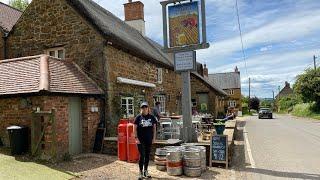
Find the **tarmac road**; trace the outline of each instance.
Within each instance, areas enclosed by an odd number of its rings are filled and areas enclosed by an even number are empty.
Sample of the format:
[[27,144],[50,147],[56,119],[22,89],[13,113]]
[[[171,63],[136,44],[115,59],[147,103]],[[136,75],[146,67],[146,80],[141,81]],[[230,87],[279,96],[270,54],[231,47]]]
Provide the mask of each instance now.
[[244,168],[248,175],[247,179],[316,179],[320,180],[320,120],[314,120],[303,118],[299,118],[287,115],[274,115],[274,119],[260,119],[256,116],[247,117],[245,127],[243,132],[244,136],[246,155],[250,167]]

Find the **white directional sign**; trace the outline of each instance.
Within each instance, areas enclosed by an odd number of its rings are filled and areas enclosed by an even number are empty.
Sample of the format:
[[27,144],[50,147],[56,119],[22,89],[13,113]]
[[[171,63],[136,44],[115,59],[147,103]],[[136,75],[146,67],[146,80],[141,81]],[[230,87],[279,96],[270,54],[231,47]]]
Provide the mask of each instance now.
[[175,71],[183,71],[196,70],[196,52],[194,51],[190,51],[186,52],[181,52],[175,53],[174,64],[175,62]]

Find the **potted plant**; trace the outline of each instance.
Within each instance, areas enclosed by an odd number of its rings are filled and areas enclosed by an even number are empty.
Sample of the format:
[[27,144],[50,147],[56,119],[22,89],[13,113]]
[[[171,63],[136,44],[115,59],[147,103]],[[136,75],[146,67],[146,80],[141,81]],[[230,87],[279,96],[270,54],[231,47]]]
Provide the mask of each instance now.
[[222,119],[220,120],[216,120],[216,123],[213,124],[215,128],[217,135],[223,135],[223,133],[225,129],[225,123]]

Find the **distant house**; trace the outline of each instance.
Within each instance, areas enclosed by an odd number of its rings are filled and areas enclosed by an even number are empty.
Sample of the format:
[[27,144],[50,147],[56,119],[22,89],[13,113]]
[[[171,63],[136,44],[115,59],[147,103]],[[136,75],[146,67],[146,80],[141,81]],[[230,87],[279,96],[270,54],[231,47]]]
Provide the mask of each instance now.
[[241,85],[240,72],[237,67],[236,67],[234,72],[220,73],[213,74],[209,74],[209,78],[211,82],[212,82],[217,86],[222,89],[229,95],[229,100],[228,98],[226,105],[225,103],[226,108],[233,108],[236,110],[242,111],[241,96]]
[[292,94],[293,94],[293,90],[290,86],[290,82],[289,84],[286,80],[285,85],[276,96],[275,98],[278,100],[279,98],[288,96]]
[[6,48],[5,50],[6,44],[5,46],[8,32],[9,33],[14,25],[20,17],[22,14],[22,12],[21,11],[14,8],[1,2],[0,3],[0,59],[4,59],[6,55]]

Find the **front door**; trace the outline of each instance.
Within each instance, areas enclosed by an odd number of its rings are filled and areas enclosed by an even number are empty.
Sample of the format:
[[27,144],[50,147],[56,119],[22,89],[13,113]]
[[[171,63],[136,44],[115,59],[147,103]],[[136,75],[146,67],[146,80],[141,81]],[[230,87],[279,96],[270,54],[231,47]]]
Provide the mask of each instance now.
[[80,154],[82,151],[82,130],[81,107],[81,98],[77,97],[70,97],[69,100],[69,153],[72,155],[76,154]]
[[199,95],[199,102],[200,108],[200,112],[207,112],[208,110],[208,94],[206,93],[197,94]]

